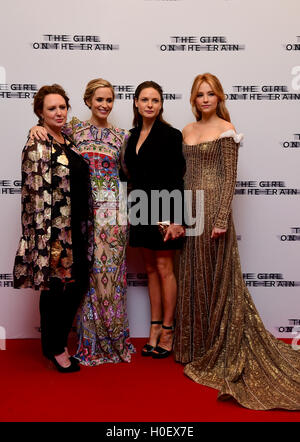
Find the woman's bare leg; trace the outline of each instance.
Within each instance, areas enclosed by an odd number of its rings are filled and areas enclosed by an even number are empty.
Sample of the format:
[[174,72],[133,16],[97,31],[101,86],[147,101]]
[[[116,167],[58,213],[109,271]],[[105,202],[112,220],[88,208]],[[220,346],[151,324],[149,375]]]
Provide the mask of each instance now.
[[[156,252],[152,250],[143,248],[142,253],[147,274],[148,278],[148,287],[150,303],[151,313],[151,321],[161,321],[163,317],[162,308],[162,291],[160,278],[157,270],[156,263]],[[161,332],[161,324],[151,324],[150,328],[149,339],[148,343],[154,347],[156,346]]]
[[[156,266],[160,278],[162,290],[163,320],[163,326],[173,326],[174,322],[177,294],[177,283],[174,272],[174,258],[175,252],[171,250],[165,251],[156,251]],[[163,328],[160,337],[159,345],[164,348],[170,351],[172,349],[173,337],[173,330]]]

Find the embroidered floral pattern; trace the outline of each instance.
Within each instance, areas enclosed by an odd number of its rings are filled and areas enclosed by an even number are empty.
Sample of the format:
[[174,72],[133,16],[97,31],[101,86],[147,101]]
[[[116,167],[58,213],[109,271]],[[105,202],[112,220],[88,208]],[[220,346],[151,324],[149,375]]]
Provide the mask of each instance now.
[[122,147],[128,138],[128,133],[122,129],[114,128],[99,129],[87,122],[81,122],[74,118],[66,127],[65,133],[72,137],[79,153],[90,162],[90,171],[92,186],[94,213],[94,263],[90,278],[90,287],[79,310],[78,317],[78,325],[79,345],[76,355],[84,365],[96,365],[104,363],[129,362],[134,349],[129,337],[129,328],[126,309],[126,293],[127,289],[125,256],[127,241],[128,227],[120,213],[121,200],[120,195],[120,181],[119,177],[120,157]]

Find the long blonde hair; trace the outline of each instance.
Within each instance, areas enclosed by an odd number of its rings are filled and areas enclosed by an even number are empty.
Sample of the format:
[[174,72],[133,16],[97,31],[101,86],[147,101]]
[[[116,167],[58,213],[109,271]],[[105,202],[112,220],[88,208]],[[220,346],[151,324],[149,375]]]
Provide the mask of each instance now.
[[190,102],[192,107],[192,110],[195,116],[197,121],[201,120],[202,116],[201,112],[197,109],[196,104],[196,100],[200,85],[204,82],[208,83],[213,91],[216,95],[218,99],[218,103],[216,111],[217,115],[221,118],[231,123],[230,115],[226,107],[225,102],[225,96],[222,85],[217,77],[210,73],[203,73],[205,74],[200,74],[195,77],[191,90]]

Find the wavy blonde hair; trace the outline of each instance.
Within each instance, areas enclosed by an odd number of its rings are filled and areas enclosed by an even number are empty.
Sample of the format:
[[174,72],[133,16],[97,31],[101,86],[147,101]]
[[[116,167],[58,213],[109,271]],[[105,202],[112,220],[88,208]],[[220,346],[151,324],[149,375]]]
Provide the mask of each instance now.
[[196,104],[196,100],[200,85],[204,82],[208,83],[218,99],[218,102],[216,112],[219,117],[229,122],[231,122],[229,111],[227,109],[225,103],[225,96],[222,85],[217,77],[210,73],[203,73],[205,74],[200,74],[195,77],[191,90],[190,102],[192,107],[192,110],[195,116],[197,121],[201,120],[202,116],[201,112],[197,109]]
[[108,81],[101,78],[97,78],[92,80],[87,84],[83,98],[85,104],[89,107],[91,106],[87,103],[91,101],[91,100],[95,92],[98,88],[108,88],[112,91],[113,99],[114,101],[115,97],[115,94],[114,89],[111,83]]

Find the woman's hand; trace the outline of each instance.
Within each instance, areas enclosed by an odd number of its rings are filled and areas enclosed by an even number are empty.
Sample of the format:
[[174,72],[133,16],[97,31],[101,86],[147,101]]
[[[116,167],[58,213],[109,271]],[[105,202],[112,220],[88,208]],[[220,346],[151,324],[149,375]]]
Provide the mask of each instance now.
[[215,227],[214,226],[212,232],[211,237],[212,239],[216,239],[220,237],[220,236],[225,234],[227,230],[228,229],[222,229]]
[[48,138],[46,129],[42,126],[34,126],[34,127],[30,129],[30,135],[29,133],[30,139],[35,140],[33,139],[40,141],[48,141],[49,143],[49,138]]
[[180,237],[185,236],[185,229],[182,225],[174,224],[170,224],[170,225],[168,228],[164,238],[164,241],[166,241],[170,239],[176,239]]

